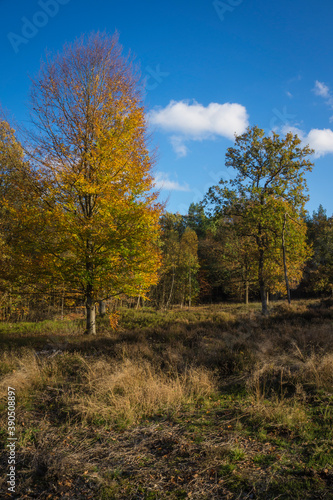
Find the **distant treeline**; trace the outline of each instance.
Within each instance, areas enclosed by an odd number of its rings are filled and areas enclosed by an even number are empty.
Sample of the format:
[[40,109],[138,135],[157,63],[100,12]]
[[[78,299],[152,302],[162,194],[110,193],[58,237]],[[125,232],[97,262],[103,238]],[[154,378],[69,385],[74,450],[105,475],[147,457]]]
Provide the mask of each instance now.
[[[228,217],[209,217],[200,203],[191,203],[187,215],[167,213],[161,217],[163,261],[159,273],[159,283],[150,289],[149,298],[156,307],[167,307],[173,305],[187,306],[196,303],[206,303],[230,300],[244,301],[251,300],[261,300],[257,274],[257,262],[254,248],[248,235],[240,235],[232,218]],[[311,256],[297,265],[302,270],[289,280],[292,290],[292,297],[321,296],[332,294],[333,286],[333,217],[328,217],[325,209],[321,205],[312,215],[306,214],[303,219],[306,232],[306,244]],[[270,282],[266,290],[271,300],[286,296],[285,284],[283,279],[281,254],[275,253],[267,263],[267,267],[272,271],[275,267],[280,271]],[[290,240],[289,247],[296,246],[298,242]]]

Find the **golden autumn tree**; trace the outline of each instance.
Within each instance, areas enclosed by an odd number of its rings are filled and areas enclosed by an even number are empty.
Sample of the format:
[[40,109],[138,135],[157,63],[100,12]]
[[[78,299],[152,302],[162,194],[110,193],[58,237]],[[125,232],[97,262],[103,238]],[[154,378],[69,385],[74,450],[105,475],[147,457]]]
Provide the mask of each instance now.
[[[0,288],[1,316],[7,318],[25,308],[23,304],[29,295],[34,295],[36,282],[33,278],[32,270],[33,256],[32,252],[24,252],[21,244],[25,230],[22,223],[22,216],[29,208],[33,210],[37,201],[37,194],[26,188],[35,177],[25,159],[24,151],[13,130],[2,114],[0,120],[0,194],[1,198],[0,215]],[[41,272],[40,266],[38,266],[39,280]]]
[[9,288],[9,282],[12,281],[12,271],[14,267],[11,249],[9,243],[11,238],[10,229],[11,227],[9,213],[6,206],[6,199],[11,198],[12,202],[17,203],[18,195],[21,190],[17,189],[21,176],[21,167],[23,160],[23,151],[15,137],[14,131],[2,116],[0,122],[0,194],[2,202],[0,208],[0,291],[6,293]]
[[29,254],[24,254],[17,243],[22,237],[17,237],[19,232],[22,232],[22,225],[20,219],[17,215],[25,211],[32,201],[35,202],[36,198],[32,192],[25,187],[29,184],[28,179],[32,180],[34,175],[31,171],[28,164],[25,163],[23,148],[15,136],[15,132],[2,116],[0,122],[0,194],[1,198],[0,215],[0,239],[1,243],[0,260],[0,283],[1,288],[5,289],[13,286],[15,282],[20,281],[20,271],[23,265],[26,269],[29,258]]
[[287,295],[288,302],[291,302],[290,290],[297,287],[301,281],[306,264],[313,252],[307,241],[307,227],[303,217],[291,204],[272,196],[267,201],[264,214],[267,220],[266,227],[270,228],[266,235],[267,247],[265,258],[264,273],[267,290],[273,293],[282,293]]
[[147,124],[140,94],[138,76],[129,58],[123,56],[117,35],[93,34],[65,46],[62,53],[47,57],[32,84],[31,97],[31,115],[32,127],[29,133],[30,144],[26,149],[38,182],[31,183],[29,188],[38,193],[38,202],[33,211],[23,214],[26,233],[31,233],[31,247],[48,269],[53,281],[66,283],[72,291],[84,294],[87,314],[86,333],[95,334],[95,303],[120,292],[136,296],[140,290],[141,296],[156,280],[160,257],[158,248],[160,205],[156,202],[157,194],[153,192],[152,162],[147,145]]

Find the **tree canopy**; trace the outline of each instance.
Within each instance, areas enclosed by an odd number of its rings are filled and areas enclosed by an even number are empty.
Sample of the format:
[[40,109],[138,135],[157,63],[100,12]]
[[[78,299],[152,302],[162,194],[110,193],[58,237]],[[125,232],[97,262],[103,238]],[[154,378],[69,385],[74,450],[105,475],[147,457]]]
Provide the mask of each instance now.
[[277,244],[277,239],[282,238],[283,222],[279,216],[281,211],[292,212],[296,218],[304,214],[304,205],[307,200],[305,173],[311,170],[313,164],[307,157],[314,152],[308,146],[302,147],[299,137],[290,133],[281,138],[277,133],[273,132],[271,136],[265,137],[264,131],[254,126],[241,135],[235,137],[235,146],[228,148],[226,155],[226,165],[235,169],[236,177],[227,183],[221,180],[218,186],[210,187],[205,200],[206,206],[211,207],[215,217],[225,216],[238,218],[238,225],[244,236],[249,236],[255,241],[258,270],[258,278],[263,312],[267,313],[267,304],[266,297],[268,285],[271,280],[269,268],[272,264],[269,258]]
[[158,246],[160,206],[156,201],[157,194],[153,192],[152,161],[148,148],[146,119],[139,91],[139,80],[132,62],[123,55],[117,36],[93,34],[65,46],[62,53],[55,56],[48,55],[32,84],[31,97],[31,119],[33,126],[30,130],[26,151],[34,176],[28,188],[38,193],[38,200],[32,210],[28,207],[23,214],[16,211],[16,216],[26,228],[24,243],[43,258],[53,280],[69,284],[73,290],[85,296],[87,312],[87,333],[95,333],[95,302],[117,293],[136,294],[139,290],[142,295],[157,278],[157,271],[160,261]]

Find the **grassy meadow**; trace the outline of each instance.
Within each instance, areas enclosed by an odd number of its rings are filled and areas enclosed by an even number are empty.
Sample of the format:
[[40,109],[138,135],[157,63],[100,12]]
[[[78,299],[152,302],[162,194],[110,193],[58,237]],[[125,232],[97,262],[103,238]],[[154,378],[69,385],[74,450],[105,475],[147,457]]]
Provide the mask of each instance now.
[[[83,320],[73,319],[35,323],[0,323],[1,466],[7,469],[7,428],[6,419],[8,386],[16,388],[17,498],[62,499],[203,499],[333,499],[333,309],[330,301],[295,301],[291,306],[281,301],[272,304],[269,316],[262,317],[259,304],[242,305],[226,304],[160,311],[148,308],[121,310],[118,327],[112,329],[108,318],[99,319],[97,337],[83,336]],[[1,477],[1,497],[6,498],[6,476]]]

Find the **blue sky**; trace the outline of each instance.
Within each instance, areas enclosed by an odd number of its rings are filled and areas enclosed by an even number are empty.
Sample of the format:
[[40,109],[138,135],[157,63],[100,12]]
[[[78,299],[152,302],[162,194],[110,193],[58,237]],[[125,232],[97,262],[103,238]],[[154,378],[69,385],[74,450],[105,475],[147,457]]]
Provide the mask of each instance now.
[[333,69],[332,62],[333,40],[333,3],[328,0],[316,3],[309,0],[286,1],[248,0],[173,0],[166,2],[147,1],[77,0],[0,0],[0,42],[2,75],[0,83],[0,102],[16,121],[28,120],[27,103],[30,84],[29,76],[36,73],[46,49],[53,51],[60,50],[66,41],[72,41],[81,34],[99,30],[112,33],[117,30],[125,51],[131,50],[140,66],[145,84],[145,102],[153,133],[153,142],[158,148],[158,159],[154,170],[157,185],[161,190],[161,200],[167,200],[167,210],[174,212],[186,213],[190,203],[200,201],[210,186],[216,184],[220,178],[229,179],[234,173],[224,166],[226,149],[233,144],[233,133],[242,133],[247,125],[257,125],[268,133],[273,128],[279,132],[295,131],[316,150],[313,172],[307,175],[310,198],[307,208],[311,213],[322,204],[330,216],[333,212]]

